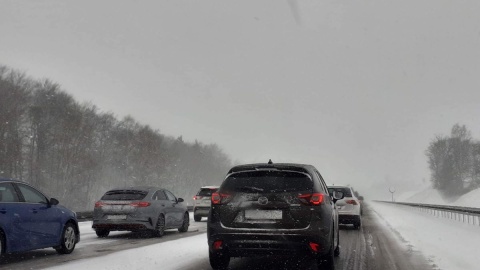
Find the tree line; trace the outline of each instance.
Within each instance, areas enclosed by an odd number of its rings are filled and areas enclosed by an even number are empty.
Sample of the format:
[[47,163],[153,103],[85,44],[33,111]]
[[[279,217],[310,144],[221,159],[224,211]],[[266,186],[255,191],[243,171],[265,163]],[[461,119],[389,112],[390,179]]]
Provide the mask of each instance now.
[[480,187],[480,142],[472,139],[471,132],[463,125],[455,124],[452,128],[450,136],[436,136],[431,142],[426,152],[431,172],[431,180],[434,187],[448,197],[454,197],[462,195],[472,190]]
[[30,78],[23,73],[4,66],[0,66],[0,177],[19,179],[40,188],[49,195],[60,200],[63,205],[78,211],[92,209],[95,201],[99,199],[104,192],[111,188],[141,185],[151,185],[163,187],[188,200],[196,193],[200,186],[219,184],[232,163],[228,157],[217,144],[203,144],[197,141],[190,143],[184,141],[181,136],[176,138],[165,135],[147,125],[141,124],[130,116],[118,120],[112,113],[101,112],[94,104],[77,102],[57,84],[47,79],[39,80]]

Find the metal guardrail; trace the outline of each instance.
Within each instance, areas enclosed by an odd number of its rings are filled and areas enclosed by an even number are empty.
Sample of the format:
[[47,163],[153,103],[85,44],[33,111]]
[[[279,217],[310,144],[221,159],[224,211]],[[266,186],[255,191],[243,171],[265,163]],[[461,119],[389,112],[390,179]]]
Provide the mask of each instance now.
[[441,205],[428,204],[414,203],[396,202],[382,201],[375,201],[378,202],[398,205],[412,207],[419,209],[422,213],[423,212],[439,217],[455,220],[469,224],[476,225],[480,225],[480,208],[466,207],[455,206]]
[[[93,211],[78,211],[80,212],[76,212],[78,221],[85,221],[92,220],[93,218]],[[188,211],[191,212],[193,211],[193,206],[187,206]]]

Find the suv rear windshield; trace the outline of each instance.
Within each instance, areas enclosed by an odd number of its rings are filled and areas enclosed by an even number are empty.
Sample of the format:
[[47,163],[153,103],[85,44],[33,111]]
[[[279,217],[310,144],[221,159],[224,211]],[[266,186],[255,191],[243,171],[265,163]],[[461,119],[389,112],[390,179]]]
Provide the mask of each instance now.
[[256,171],[252,172],[243,172],[234,174],[228,177],[223,183],[221,188],[222,192],[236,192],[259,193],[291,192],[312,190],[313,185],[312,180],[304,174],[295,172],[277,171]]
[[329,186],[328,191],[329,189],[329,194],[332,195],[333,195],[334,190],[335,191],[342,192],[344,195],[344,197],[352,197],[351,189],[347,187],[340,187],[330,188]]
[[110,191],[105,194],[101,199],[102,200],[142,200],[149,193],[145,191],[133,190],[117,190],[115,191]]
[[212,189],[208,188],[204,188],[206,189],[202,189],[198,192],[197,196],[211,196],[212,194],[213,193],[217,191],[217,189],[213,188]]

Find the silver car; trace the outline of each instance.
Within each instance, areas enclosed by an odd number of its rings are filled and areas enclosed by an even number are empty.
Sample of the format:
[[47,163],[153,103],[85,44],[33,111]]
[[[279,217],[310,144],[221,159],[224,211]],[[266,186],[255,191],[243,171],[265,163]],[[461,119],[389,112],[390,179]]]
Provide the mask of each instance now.
[[187,232],[189,225],[189,214],[186,206],[182,198],[176,198],[170,191],[156,187],[131,187],[127,188],[119,188],[111,190],[105,193],[99,201],[95,203],[92,228],[95,230],[98,237],[105,237],[109,235],[110,231],[151,231],[156,236],[163,237],[165,229],[177,229],[181,232]]

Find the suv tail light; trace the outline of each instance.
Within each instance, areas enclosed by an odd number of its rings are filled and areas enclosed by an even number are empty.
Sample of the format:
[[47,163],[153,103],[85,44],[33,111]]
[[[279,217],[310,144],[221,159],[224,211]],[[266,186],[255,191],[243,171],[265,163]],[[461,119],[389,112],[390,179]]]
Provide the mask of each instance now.
[[299,194],[298,197],[301,201],[303,203],[307,205],[319,205],[323,203],[325,194],[321,193],[309,193],[305,194]]
[[199,195],[193,197],[194,200],[199,200],[203,198],[203,196],[197,196]]
[[357,205],[357,202],[354,200],[346,200],[347,205],[348,204]]
[[227,194],[215,192],[215,193],[212,194],[211,200],[212,204],[216,205],[220,205],[221,204],[226,203],[226,201],[232,196],[229,194]]
[[142,201],[140,202],[135,202],[130,204],[131,206],[136,207],[147,207],[151,205],[149,202],[146,202]]

